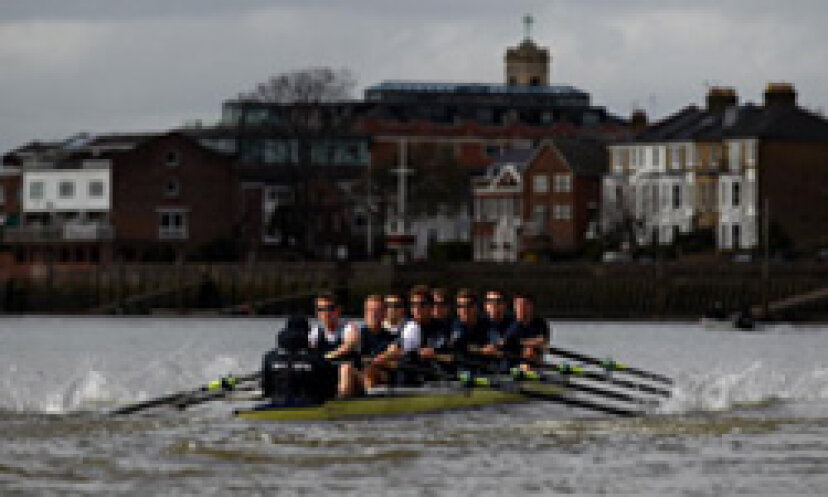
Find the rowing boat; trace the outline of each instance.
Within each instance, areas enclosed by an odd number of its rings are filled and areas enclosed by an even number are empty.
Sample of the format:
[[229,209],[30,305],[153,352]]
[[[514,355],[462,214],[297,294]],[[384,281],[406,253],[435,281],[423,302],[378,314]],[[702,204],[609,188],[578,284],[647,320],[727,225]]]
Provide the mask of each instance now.
[[[524,386],[519,392],[485,387],[463,388],[451,388],[391,389],[375,391],[368,395],[356,398],[331,400],[317,406],[290,407],[279,405],[265,405],[250,409],[236,410],[236,417],[248,420],[267,421],[316,421],[335,420],[348,418],[418,414],[527,402],[532,400]],[[562,395],[565,389],[559,386],[545,385],[532,385],[530,390],[548,395]]]

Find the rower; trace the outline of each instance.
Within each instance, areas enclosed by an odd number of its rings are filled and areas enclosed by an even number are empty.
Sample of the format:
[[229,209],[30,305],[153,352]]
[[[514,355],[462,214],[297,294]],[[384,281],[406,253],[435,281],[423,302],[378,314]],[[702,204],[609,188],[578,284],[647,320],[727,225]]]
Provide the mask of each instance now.
[[[534,315],[534,299],[528,292],[516,292],[513,296],[513,308],[515,319],[506,331],[502,344],[502,350],[513,357],[519,355],[530,363],[537,363],[543,358],[543,354],[548,344],[549,332],[545,320]],[[524,363],[520,368],[528,370],[528,364]]]
[[462,289],[457,292],[455,297],[457,317],[453,323],[449,340],[449,346],[456,352],[462,354],[470,351],[469,348],[479,348],[485,346],[487,341],[487,330],[484,322],[479,319],[476,296],[470,289]]
[[[342,361],[339,366],[337,395],[341,398],[352,397],[361,393],[365,382],[361,371],[363,358],[373,357],[384,351],[395,337],[382,327],[382,318],[384,314],[383,300],[380,295],[371,295],[366,298],[364,305],[364,320],[363,324],[352,321],[345,326],[343,333],[343,343],[334,350],[325,355],[325,359]],[[380,369],[376,366],[364,368],[370,378],[367,382],[369,387],[378,382],[380,377]]]
[[507,307],[506,300],[503,293],[498,289],[486,291],[484,302],[484,306],[486,327],[486,344],[481,348],[480,353],[484,355],[493,356],[497,355],[501,349],[506,332],[513,321],[506,315]]
[[[317,295],[315,299],[316,323],[311,329],[308,336],[308,349],[322,357],[342,345],[343,333],[343,324],[340,318],[341,309],[333,293],[324,292]],[[333,396],[337,389],[338,378],[337,369],[333,364],[327,363],[327,381],[323,388],[328,396]]]
[[441,328],[445,336],[449,335],[452,322],[451,307],[449,300],[448,293],[444,288],[435,288],[431,290],[432,300],[432,320],[436,328]]
[[385,317],[382,323],[383,327],[393,335],[399,336],[406,317],[406,307],[402,296],[398,293],[391,293],[384,296]]
[[[405,321],[397,342],[391,345],[379,358],[384,364],[390,366],[396,362],[402,361],[410,365],[419,365],[421,360],[429,360],[434,357],[435,349],[443,346],[447,342],[445,334],[441,337],[432,320],[432,310],[430,289],[424,285],[417,285],[409,292],[409,302],[411,314],[411,319]],[[403,383],[414,383],[419,382],[423,379],[422,375],[412,373],[410,369],[398,369]]]

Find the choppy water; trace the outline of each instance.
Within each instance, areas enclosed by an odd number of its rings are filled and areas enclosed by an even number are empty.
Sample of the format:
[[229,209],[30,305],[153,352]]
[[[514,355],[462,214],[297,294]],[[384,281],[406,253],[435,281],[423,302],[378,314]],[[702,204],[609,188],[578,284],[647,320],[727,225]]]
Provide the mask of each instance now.
[[828,326],[777,326],[756,334],[704,330],[696,324],[567,322],[555,325],[555,340],[560,346],[614,358],[675,377],[675,397],[652,417],[620,420],[544,403],[412,417],[325,423],[268,424],[232,419],[228,406],[218,403],[183,412],[158,410],[151,414],[112,418],[103,414],[114,405],[192,387],[229,372],[241,373],[256,369],[263,351],[272,346],[275,321],[258,319],[50,318],[0,318],[0,495],[315,495],[329,492],[358,495],[496,495],[519,494],[624,495],[827,495],[828,486]]

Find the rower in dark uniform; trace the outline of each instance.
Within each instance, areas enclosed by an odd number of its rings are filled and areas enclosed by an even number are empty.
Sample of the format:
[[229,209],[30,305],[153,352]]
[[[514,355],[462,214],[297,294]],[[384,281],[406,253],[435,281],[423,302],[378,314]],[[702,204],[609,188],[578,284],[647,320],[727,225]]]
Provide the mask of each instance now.
[[507,330],[511,326],[513,321],[507,314],[507,305],[506,300],[503,294],[500,290],[490,290],[486,292],[484,300],[484,307],[486,330],[486,343],[480,350],[481,354],[494,357],[498,355],[501,350]]
[[444,288],[436,288],[431,290],[432,300],[432,321],[435,327],[442,329],[447,338],[450,333],[453,317],[451,312],[452,308],[448,293]]
[[366,298],[364,305],[364,320],[361,324],[353,321],[348,323],[344,328],[342,345],[325,355],[328,360],[337,360],[339,363],[337,395],[342,398],[355,396],[360,394],[366,389],[381,381],[380,368],[372,363],[363,364],[363,360],[373,358],[381,354],[396,338],[382,327],[382,320],[384,313],[383,298],[379,295],[371,295]]
[[398,293],[391,293],[384,296],[384,301],[385,315],[382,324],[385,329],[395,336],[399,336],[406,319],[406,306],[403,297]]
[[531,364],[540,362],[547,347],[550,333],[546,321],[534,315],[534,298],[526,292],[518,292],[513,295],[513,308],[515,319],[506,331],[501,348],[508,356],[519,356],[527,361],[521,364],[521,369],[529,369]]
[[[311,329],[308,336],[308,349],[323,357],[340,347],[343,341],[343,324],[340,318],[341,310],[333,293],[321,293],[315,297],[316,324]],[[324,387],[326,394],[333,395],[337,387],[337,367],[330,363],[325,363],[327,381]]]
[[455,297],[457,317],[453,323],[450,334],[448,347],[462,359],[478,349],[486,345],[488,337],[486,323],[479,318],[476,295],[469,289],[460,289]]

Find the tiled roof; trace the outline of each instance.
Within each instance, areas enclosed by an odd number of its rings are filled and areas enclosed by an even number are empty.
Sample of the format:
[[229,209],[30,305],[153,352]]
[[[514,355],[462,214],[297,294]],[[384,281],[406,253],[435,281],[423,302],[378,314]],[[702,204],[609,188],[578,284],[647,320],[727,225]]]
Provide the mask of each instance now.
[[636,135],[632,141],[638,142],[685,141],[702,140],[718,140],[730,138],[751,138],[813,140],[828,140],[828,120],[794,105],[775,105],[763,107],[752,104],[746,104],[727,108],[722,112],[713,112],[690,106],[648,127]]
[[570,166],[575,174],[583,176],[600,176],[606,173],[607,169],[607,153],[605,144],[596,140],[580,138],[556,137],[544,142],[546,144],[550,144],[554,146],[564,158]]

